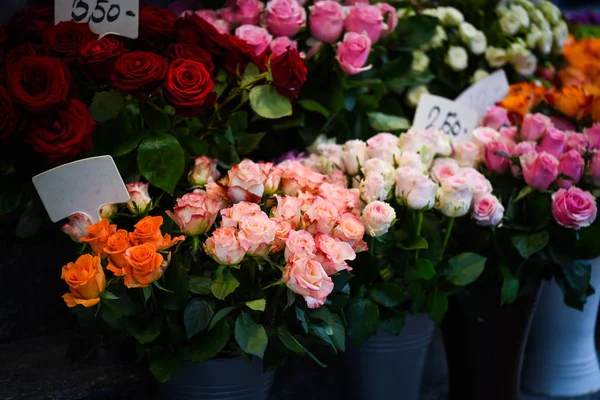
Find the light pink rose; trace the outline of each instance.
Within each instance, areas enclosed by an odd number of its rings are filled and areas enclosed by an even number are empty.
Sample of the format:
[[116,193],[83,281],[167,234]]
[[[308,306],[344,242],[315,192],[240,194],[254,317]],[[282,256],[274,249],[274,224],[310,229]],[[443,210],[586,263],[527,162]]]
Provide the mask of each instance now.
[[[235,24],[239,23],[238,18],[237,8],[235,4],[222,8],[217,11],[218,15],[218,19],[219,18],[231,24]],[[195,13],[206,11],[213,11],[211,10],[201,10]],[[207,22],[211,22],[209,19]]]
[[352,268],[345,262],[348,260],[354,260],[356,256],[355,252],[349,244],[341,240],[325,234],[318,234],[314,237],[317,250],[316,258],[321,264],[329,276],[333,275],[338,272],[344,270],[352,271]]
[[592,181],[595,186],[600,186],[600,153],[594,153],[594,154],[589,165],[589,171]]
[[299,191],[312,192],[318,189],[318,188],[326,179],[325,175],[313,171],[308,167],[297,161],[289,161],[279,164],[283,171],[282,173],[281,188],[284,194],[295,196]]
[[151,204],[152,200],[148,192],[149,184],[140,182],[135,182],[127,185],[126,186],[130,196],[130,200],[127,202],[127,206],[130,211],[135,215],[143,214],[146,210]]
[[398,136],[385,132],[376,135],[367,140],[367,153],[370,158],[378,158],[394,166],[394,160],[400,157],[401,152],[398,146],[399,141]]
[[228,208],[224,209],[220,212],[222,217],[221,226],[224,227],[238,227],[241,221],[247,218],[261,213],[262,211],[259,204],[242,201]]
[[305,230],[296,231],[292,230],[289,233],[285,243],[285,258],[288,262],[292,257],[301,257],[314,258],[316,249],[316,245],[312,234]]
[[323,183],[318,191],[318,195],[328,202],[332,203],[337,208],[340,213],[343,213],[351,210],[355,207],[357,203],[357,199],[355,193],[348,189],[340,186],[329,183]]
[[213,182],[219,179],[221,175],[217,168],[218,160],[209,158],[204,156],[196,157],[194,161],[194,167],[189,171],[188,176],[188,180],[192,185],[197,186],[203,186],[210,182]]
[[587,136],[589,140],[590,150],[600,150],[600,123],[595,123],[589,128],[584,129],[583,134]]
[[398,201],[403,203],[412,209],[417,210],[427,210],[433,208],[438,188],[437,184],[431,180],[428,176],[423,174],[422,170],[412,167],[399,167],[395,173],[396,190],[395,194]]
[[567,137],[566,133],[562,131],[555,128],[548,128],[546,135],[542,139],[536,150],[540,153],[544,151],[552,155],[557,158],[560,158],[565,148]]
[[354,199],[354,203],[355,205],[348,211],[358,217],[362,214],[362,212],[366,206],[366,204],[360,197],[360,190],[357,188],[353,188],[348,191],[353,195]]
[[507,110],[501,107],[496,106],[492,106],[487,109],[486,113],[481,122],[481,125],[485,127],[489,127],[495,130],[500,130],[501,127],[506,126],[512,125],[509,119]]
[[214,223],[221,209],[222,203],[217,199],[207,195],[198,190],[188,193],[177,199],[177,204],[174,208],[173,212],[167,210],[166,213],[179,227],[184,234],[191,236],[197,236],[208,232]]
[[240,263],[243,259],[246,253],[239,241],[237,236],[238,232],[236,228],[230,227],[220,227],[214,231],[210,237],[206,240],[203,246],[205,252],[217,262],[222,265],[235,265]]
[[65,233],[70,236],[73,241],[77,243],[81,243],[81,238],[88,235],[87,227],[91,226],[91,222],[88,217],[84,214],[80,213],[76,213],[69,217],[69,222],[63,225],[61,229]]
[[219,184],[215,182],[210,182],[205,185],[204,190],[205,193],[210,196],[217,199],[223,203],[222,209],[229,205],[229,199],[227,195],[227,191],[224,187]]
[[284,269],[283,276],[283,281],[289,289],[295,293],[303,296],[309,308],[317,308],[325,304],[328,295],[332,292],[334,285],[331,279],[318,261],[304,257],[291,260]]
[[255,0],[236,0],[237,10],[237,14],[236,16],[237,22],[243,25],[245,24],[256,25],[259,23],[259,16],[265,7],[263,2]]
[[[523,155],[529,154],[534,156],[537,155],[536,147],[537,147],[536,142],[528,141],[524,141],[526,142],[521,142],[517,144],[513,151],[511,155],[514,157],[519,157]],[[511,172],[514,177],[518,178],[522,177],[522,171],[520,163],[511,163]]]
[[260,27],[253,25],[242,25],[235,29],[235,36],[243,40],[253,48],[254,55],[258,56],[262,55],[269,45],[273,38],[265,28]]
[[518,127],[513,126],[511,127],[504,127],[500,128],[499,132],[501,136],[506,138],[513,142],[516,142],[518,133],[517,128]]
[[[231,28],[230,23],[235,23],[225,18],[220,20],[214,10],[199,10],[194,13],[213,26],[219,33],[224,34],[228,34]],[[226,16],[228,16],[227,12],[222,13]]]
[[427,171],[427,166],[423,162],[420,155],[416,153],[408,151],[402,151],[402,154],[395,160],[398,167],[411,167],[416,168],[423,171]]
[[327,183],[329,183],[342,188],[347,188],[348,186],[348,179],[347,177],[342,170],[338,169],[332,169],[327,175]]
[[379,174],[387,178],[392,178],[394,175],[394,169],[393,164],[386,161],[380,158],[370,158],[363,164],[362,171],[363,175],[374,174]]
[[373,44],[379,40],[385,26],[381,9],[375,5],[361,4],[351,5],[344,24],[345,30],[348,32],[353,32],[361,34],[366,33]]
[[579,182],[583,174],[585,167],[585,162],[580,153],[576,150],[571,150],[561,155],[559,166],[559,175],[564,175],[572,179],[564,178],[559,178],[556,183],[559,187],[567,189]]
[[463,141],[465,142],[453,143],[454,151],[454,158],[458,163],[459,166],[464,167],[477,167],[481,161],[482,157],[481,151],[479,146],[473,142],[467,141]]
[[[512,150],[509,146],[508,141],[503,138],[499,138],[488,143],[485,148],[484,159],[486,167],[489,171],[499,174],[504,174],[508,169],[511,163],[510,157]],[[500,154],[497,153],[504,153]]]
[[558,167],[560,162],[553,155],[545,152],[536,155],[532,154],[527,154],[520,156],[520,161],[524,179],[529,186],[537,190],[544,191],[556,180],[559,172]]
[[354,75],[370,69],[373,65],[364,66],[368,58],[371,48],[371,41],[368,36],[364,33],[347,32],[344,36],[342,42],[338,42],[336,53],[336,58],[342,70],[349,75]]
[[282,169],[276,166],[272,162],[268,162],[264,163],[258,163],[264,173],[268,176],[265,182],[265,195],[271,195],[278,191],[280,184],[283,171]]
[[461,168],[460,174],[466,179],[468,183],[474,198],[475,199],[487,194],[492,193],[493,188],[491,183],[485,176],[475,169],[470,167]]
[[367,244],[362,240],[365,233],[365,229],[364,225],[358,217],[350,213],[344,213],[339,217],[336,225],[332,232],[332,236],[346,242],[351,245],[356,252],[367,250]]
[[297,49],[297,42],[292,40],[285,36],[281,36],[272,40],[269,46],[274,57],[282,54],[286,52],[288,48]]
[[265,11],[267,29],[275,36],[286,36],[291,37],[297,34],[306,24],[306,10],[294,0],[270,0],[267,4]]
[[562,226],[573,229],[578,229],[590,226],[596,218],[597,212],[596,200],[590,192],[584,191],[574,186],[568,189],[561,188],[552,195],[552,213],[556,222]]
[[367,204],[377,200],[384,201],[390,197],[393,184],[393,180],[386,180],[382,175],[376,174],[368,174],[360,183],[361,199],[367,203]]
[[520,139],[523,141],[537,141],[541,139],[546,133],[549,128],[553,127],[551,120],[546,116],[542,114],[527,114],[524,118],[521,128],[520,135]]
[[298,227],[300,222],[301,217],[301,213],[302,201],[298,197],[292,196],[283,196],[275,195],[277,202],[277,206],[271,209],[271,214],[273,218],[283,221],[287,221],[294,229]]
[[380,9],[380,10],[385,20],[384,28],[382,33],[384,37],[394,32],[397,26],[398,22],[398,17],[396,8],[386,3],[378,3],[374,5]]
[[262,197],[264,193],[264,186],[267,176],[258,164],[250,160],[246,159],[234,166],[228,171],[228,195],[231,201],[235,203],[246,200],[249,201],[258,202]]
[[277,223],[275,235],[275,241],[271,248],[270,254],[275,254],[280,252],[285,249],[285,242],[286,242],[290,232],[293,231],[292,227],[289,222],[274,219]]
[[330,0],[322,0],[309,7],[310,12],[309,19],[309,26],[311,34],[313,37],[320,41],[328,43],[333,43],[339,39],[342,34],[344,27],[344,21],[343,8],[338,2]]
[[345,1],[344,2],[344,6],[349,6],[357,4],[369,4],[369,0],[347,0]]
[[430,170],[430,174],[431,178],[434,182],[439,183],[448,178],[457,174],[461,169],[457,161],[451,158],[436,158],[434,161]]
[[379,201],[376,201],[368,204],[363,211],[362,216],[362,221],[364,225],[366,233],[370,236],[375,237],[381,236],[388,232],[392,222],[396,217],[395,210],[387,203]]
[[326,142],[327,143],[322,143],[317,146],[317,153],[322,157],[323,171],[328,172],[333,168],[337,168],[339,169],[343,167],[342,158],[342,146],[338,144]]
[[456,175],[442,182],[438,190],[437,196],[438,200],[435,207],[444,215],[451,218],[465,216],[470,210],[473,198],[469,183],[464,176]]
[[334,227],[340,214],[338,209],[335,204],[327,201],[320,196],[316,196],[312,203],[307,209],[303,217],[303,222],[309,232],[314,233],[322,233],[329,234]]
[[496,196],[489,194],[485,194],[475,199],[473,205],[472,218],[475,219],[477,224],[481,226],[496,226],[502,221],[504,214],[504,208]]
[[301,209],[302,213],[306,213],[306,212],[310,206],[311,207],[316,197],[313,193],[300,191],[297,193],[297,197],[301,202]]
[[472,141],[480,147],[483,151],[488,144],[493,141],[499,138],[500,136],[499,132],[493,128],[483,127],[479,127],[474,130],[472,134]]
[[359,171],[360,166],[364,165],[367,158],[367,144],[360,140],[350,140],[345,143],[342,147],[342,152],[341,156],[343,167],[348,174],[353,175],[357,175]]
[[582,156],[588,151],[589,143],[590,143],[587,135],[579,133],[573,132],[568,133],[566,144],[566,151],[573,150],[577,150]]
[[238,238],[241,245],[245,250],[248,255],[261,257],[267,255],[271,250],[271,246],[274,245],[278,223],[274,220],[271,220],[263,211],[253,216],[245,218],[240,222]]
[[117,205],[115,204],[106,204],[100,208],[100,217],[103,218],[110,219],[114,217],[118,210]]

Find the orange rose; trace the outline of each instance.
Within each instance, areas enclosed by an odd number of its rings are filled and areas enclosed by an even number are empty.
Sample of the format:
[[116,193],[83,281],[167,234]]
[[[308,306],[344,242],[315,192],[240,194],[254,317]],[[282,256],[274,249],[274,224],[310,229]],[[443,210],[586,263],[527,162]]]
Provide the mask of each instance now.
[[135,226],[134,232],[130,233],[130,239],[133,245],[139,245],[147,243],[153,244],[158,251],[166,249],[185,239],[185,236],[181,236],[171,239],[169,234],[162,235],[160,228],[163,222],[163,218],[159,216],[154,217],[148,216],[138,222]]
[[550,92],[547,97],[548,103],[567,116],[579,120],[586,116],[589,110],[593,97],[587,94],[583,88],[575,86],[568,86],[570,87],[565,87],[560,91]]
[[125,252],[131,245],[129,238],[129,233],[125,230],[118,230],[117,232],[109,237],[103,250],[105,254],[108,254],[109,260],[108,269],[113,272],[116,276],[120,276],[124,274],[122,269],[128,264],[125,258]]
[[500,106],[508,110],[519,114],[523,116],[527,114],[530,110],[538,105],[541,101],[543,97],[545,89],[541,86],[528,82],[524,82],[522,83],[514,84],[510,86],[509,94],[499,103]]
[[156,247],[149,242],[144,244],[127,249],[124,256],[127,263],[124,269],[125,277],[124,282],[127,287],[131,288],[142,287],[146,287],[153,282],[157,280],[163,275],[164,271],[168,265],[168,260],[166,263],[161,254],[157,252]]
[[62,267],[61,279],[64,279],[70,288],[70,293],[66,293],[62,297],[69,308],[79,304],[85,307],[91,307],[97,304],[100,300],[99,295],[104,291],[106,284],[106,280],[104,272],[101,265],[101,257],[84,254],[78,258],[75,263],[69,263]]
[[566,67],[558,72],[558,80],[562,86],[576,86],[583,85],[589,82],[589,80],[585,73],[580,69],[576,67]]
[[118,226],[114,225],[110,225],[108,219],[103,218],[100,222],[90,225],[87,229],[88,235],[82,238],[81,237],[81,242],[89,243],[93,251],[94,255],[101,255],[109,236],[116,232]]
[[600,122],[600,96],[594,96],[590,111],[590,115],[594,123],[595,122]]

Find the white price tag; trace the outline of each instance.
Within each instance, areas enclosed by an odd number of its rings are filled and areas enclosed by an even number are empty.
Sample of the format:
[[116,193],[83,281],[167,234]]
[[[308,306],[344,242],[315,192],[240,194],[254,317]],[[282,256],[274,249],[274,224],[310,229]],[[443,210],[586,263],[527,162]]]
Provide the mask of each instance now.
[[139,14],[139,0],[55,0],[55,25],[60,22],[74,20],[72,21],[83,23],[89,23],[91,31],[101,36],[107,34],[115,34],[134,39],[138,37]]
[[424,94],[420,98],[416,111],[412,127],[416,129],[428,129],[433,127],[443,131],[457,140],[465,140],[469,139],[472,131],[477,127],[478,117],[476,112],[464,106],[445,98],[428,94]]
[[107,204],[125,203],[131,198],[111,156],[99,156],[73,162],[55,168],[33,177],[32,181],[52,221],[56,222],[77,213],[82,213],[88,216],[93,223],[100,221],[100,208]]
[[509,92],[509,84],[505,72],[501,69],[491,74],[486,78],[477,82],[468,88],[456,98],[455,102],[459,103],[476,111],[479,117],[483,117],[487,109],[503,99]]

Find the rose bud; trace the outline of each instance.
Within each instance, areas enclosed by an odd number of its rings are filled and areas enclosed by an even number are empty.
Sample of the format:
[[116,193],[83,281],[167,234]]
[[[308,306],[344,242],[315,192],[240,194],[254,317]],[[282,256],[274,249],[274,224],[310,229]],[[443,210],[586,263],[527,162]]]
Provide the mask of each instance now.
[[485,115],[482,120],[481,125],[485,127],[489,127],[495,130],[500,130],[501,127],[506,126],[510,126],[511,124],[508,114],[507,110],[501,107],[493,106],[488,108]]
[[551,120],[546,116],[542,114],[529,114],[525,116],[523,123],[521,127],[520,136],[521,141],[537,141],[545,135],[547,130],[553,126]]
[[306,23],[306,11],[296,0],[270,0],[267,4],[265,11],[265,18],[266,26],[273,35],[278,36],[286,36],[291,37],[297,34]]
[[332,232],[332,236],[337,238],[351,245],[355,252],[358,252],[367,250],[367,246],[363,239],[365,231],[365,228],[359,217],[351,213],[343,213],[338,219],[336,226]]
[[363,211],[362,216],[362,221],[365,227],[365,230],[368,235],[374,237],[378,237],[383,235],[389,231],[392,222],[396,217],[395,210],[387,203],[379,201],[375,201],[368,204]]
[[61,229],[65,233],[70,236],[73,241],[77,243],[81,243],[81,238],[82,238],[88,235],[87,228],[92,224],[88,217],[84,214],[80,213],[77,213],[69,217],[69,222],[63,225]]
[[559,172],[558,167],[560,162],[553,155],[544,152],[539,154],[525,154],[520,157],[521,166],[524,178],[527,184],[534,189],[542,191],[547,190],[550,185],[556,180]]
[[262,197],[264,193],[264,185],[267,177],[260,165],[250,160],[246,159],[234,166],[228,172],[228,196],[232,203],[237,203],[241,201],[245,201],[258,202]]
[[437,193],[438,201],[436,204],[436,208],[444,215],[451,218],[464,216],[469,212],[473,198],[469,183],[464,177],[457,175],[444,180],[439,188]]
[[583,134],[586,135],[589,140],[590,151],[591,150],[600,150],[600,123],[595,123],[592,127],[584,129]]
[[254,55],[258,56],[262,55],[269,45],[273,38],[265,28],[260,27],[252,25],[242,25],[235,29],[235,36],[245,41],[254,49]]
[[[537,147],[536,142],[532,142],[524,141],[526,142],[521,142],[517,144],[512,153],[512,157],[519,157],[523,155],[530,154],[534,156],[537,155],[536,147]],[[512,163],[510,167],[512,175],[517,178],[522,177],[522,171],[520,163]]]
[[505,138],[513,142],[516,142],[518,133],[517,131],[517,127],[513,126],[514,127],[504,127],[500,128],[500,135]]
[[458,163],[459,166],[464,167],[477,167],[481,161],[482,156],[481,155],[480,149],[474,142],[468,141],[464,141],[466,142],[453,143],[454,153],[454,158]]
[[362,4],[357,4],[350,7],[350,10],[346,19],[344,26],[347,32],[353,32],[361,34],[366,33],[373,44],[378,41],[382,33],[385,26],[381,10],[376,5]]
[[164,260],[162,255],[158,253],[156,247],[149,243],[146,243],[141,245],[128,248],[125,252],[124,257],[127,262],[124,271],[124,284],[129,288],[142,288],[147,287],[152,283],[161,278],[169,262]]
[[306,257],[291,259],[283,270],[283,281],[287,287],[295,293],[303,296],[309,308],[317,308],[325,304],[328,295],[332,292],[334,285],[331,279],[318,261]]
[[284,253],[286,261],[295,258],[309,257],[310,258],[314,256],[316,249],[316,244],[312,234],[305,230],[301,230],[297,231],[290,231],[285,242],[285,253]]
[[285,243],[291,231],[293,231],[290,223],[286,221],[282,221],[273,219],[276,221],[275,243],[271,246],[271,250],[269,254],[273,255],[282,251],[285,249]]
[[369,69],[373,66],[371,65],[364,67],[371,49],[371,41],[367,35],[363,33],[347,32],[344,36],[343,41],[338,43],[336,54],[336,58],[342,70],[346,73],[350,75],[358,74]]
[[493,189],[491,183],[485,176],[475,169],[470,167],[461,168],[460,174],[465,178],[466,178],[472,193],[475,200],[482,196],[487,194],[492,193]]
[[503,138],[499,138],[488,143],[485,148],[484,158],[487,169],[491,172],[499,174],[504,174],[508,169],[511,163],[510,154],[513,152],[509,146],[508,141]]
[[61,296],[69,308],[78,305],[82,305],[87,308],[92,307],[99,303],[100,299],[100,294],[105,290],[106,280],[102,266],[100,257],[84,254],[78,258],[75,263],[69,263],[62,267],[61,278],[70,286],[70,293]]
[[203,246],[204,249],[208,255],[221,265],[237,265],[242,261],[246,253],[246,252],[239,242],[237,234],[238,232],[236,228],[230,227],[222,227],[215,230],[212,234],[206,241]]
[[497,197],[491,194],[485,194],[475,199],[472,214],[472,218],[476,220],[477,225],[484,226],[496,226],[502,221],[504,214],[504,208],[497,198]]
[[587,135],[574,132],[568,133],[566,144],[566,151],[575,150],[582,155],[587,153],[590,142]]
[[438,188],[438,185],[427,176],[422,173],[422,170],[412,167],[399,167],[396,171],[395,179],[396,187],[396,197],[398,201],[404,203],[413,210],[427,210],[433,208]]
[[133,182],[135,183],[127,184],[126,186],[130,196],[130,200],[127,202],[127,206],[130,211],[135,215],[140,215],[144,214],[149,206],[151,206],[152,200],[148,192],[149,184],[140,182]]
[[310,12],[309,21],[309,26],[311,34],[314,38],[322,42],[333,43],[339,39],[343,32],[344,24],[343,8],[338,2],[331,0],[322,0],[309,7]]
[[560,189],[552,195],[552,213],[556,222],[562,226],[573,229],[578,229],[590,226],[596,218],[597,212],[596,200],[590,192],[584,191],[579,188],[573,186],[567,190],[563,188]]
[[341,158],[343,167],[348,174],[353,175],[357,175],[360,167],[364,165],[367,159],[367,146],[365,142],[360,140],[350,140],[345,143],[342,147],[342,151]]
[[168,211],[166,213],[179,227],[184,234],[191,236],[197,236],[208,232],[214,223],[221,209],[222,204],[219,200],[201,193],[198,191],[186,194],[177,200],[177,205],[172,212]]
[[580,153],[576,150],[571,150],[561,155],[559,166],[559,175],[564,175],[570,178],[559,178],[556,183],[559,187],[567,189],[579,182],[583,174],[585,167],[585,162]]
[[239,227],[238,240],[248,255],[259,257],[266,256],[271,250],[271,248],[274,244],[278,225],[276,221],[271,219],[263,212],[246,218],[240,222]]
[[221,175],[217,168],[218,161],[204,156],[196,157],[194,167],[190,171],[188,175],[188,180],[192,185],[201,187],[207,184],[207,183],[214,182],[219,179]]
[[289,47],[286,51],[279,55],[272,56],[270,60],[270,70],[272,77],[273,85],[277,92],[291,99],[297,98],[302,86],[306,81],[308,72],[303,58],[297,50]]
[[102,206],[100,209],[100,214],[101,218],[111,219],[111,218],[115,216],[118,210],[117,205],[115,204],[109,204]]
[[546,135],[542,139],[540,143],[537,147],[537,151],[540,153],[545,151],[550,154],[559,159],[565,148],[566,143],[567,139],[567,134],[563,131],[559,130],[555,128],[548,128]]
[[591,176],[592,181],[595,186],[600,186],[600,153],[594,153],[594,154],[589,165],[589,172]]

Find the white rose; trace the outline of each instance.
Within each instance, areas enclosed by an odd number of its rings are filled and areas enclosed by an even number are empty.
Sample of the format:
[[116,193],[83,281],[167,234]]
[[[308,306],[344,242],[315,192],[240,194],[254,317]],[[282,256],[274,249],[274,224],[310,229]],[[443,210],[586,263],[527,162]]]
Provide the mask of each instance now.
[[412,9],[408,8],[401,8],[397,10],[397,15],[398,19],[402,19],[410,17],[414,15],[415,15],[415,13]]
[[396,170],[395,176],[396,188],[396,197],[398,201],[405,204],[412,209],[419,210],[430,210],[435,204],[435,199],[438,189],[438,185],[427,176],[421,173],[420,169],[409,167],[401,167]]
[[518,5],[515,5],[511,6],[510,10],[517,14],[520,22],[520,25],[525,28],[528,28],[530,24],[530,19],[528,14],[526,10],[522,7]]
[[413,107],[413,108],[417,106],[420,99],[423,94],[428,94],[429,92],[426,86],[423,85],[410,88],[407,92],[406,97],[406,101],[409,106]]
[[534,24],[538,26],[541,29],[549,29],[550,25],[548,21],[544,16],[544,15],[540,10],[536,9],[535,9],[531,11],[530,11],[529,15]]
[[507,10],[509,11],[504,12],[500,18],[500,26],[502,30],[506,35],[511,36],[517,33],[521,26],[521,22],[519,16],[516,12],[512,10]]
[[436,208],[444,215],[450,217],[460,217],[465,215],[469,212],[473,198],[467,179],[461,176],[453,176],[443,181],[438,190]]
[[455,175],[459,173],[461,168],[456,160],[451,158],[447,158],[436,158],[433,162],[432,166],[430,170],[430,174],[431,178],[434,182],[439,183],[450,177]]
[[397,136],[387,132],[383,132],[376,135],[367,140],[367,153],[370,158],[378,158],[390,164],[394,164],[394,159],[400,156],[400,150],[398,147],[398,142],[399,140]]
[[491,182],[482,174],[473,167],[462,167],[460,173],[467,181],[471,190],[474,199],[486,194],[492,193],[493,188]]
[[559,8],[555,5],[549,1],[542,1],[538,6],[546,18],[550,23],[550,24],[554,25],[558,23],[561,17],[561,12]]
[[496,226],[502,221],[505,209],[496,196],[491,194],[487,194],[475,199],[472,214],[472,218],[475,219],[477,224],[481,226]]
[[478,127],[473,131],[472,136],[472,140],[475,144],[479,146],[481,150],[485,149],[488,143],[500,137],[500,133],[494,129],[489,127]]
[[468,22],[462,22],[459,27],[459,33],[460,37],[464,43],[469,43],[470,41],[475,35],[478,31],[473,25]]
[[345,143],[342,147],[342,152],[341,157],[343,166],[346,172],[351,175],[357,175],[361,166],[366,162],[367,158],[367,144],[360,140],[350,140]]
[[527,0],[515,0],[515,4],[517,4],[524,8],[529,12],[535,10],[535,6],[531,1]]
[[538,44],[542,37],[542,32],[537,26],[533,25],[530,30],[526,37],[526,41],[527,45],[530,49],[534,49]]
[[365,178],[361,180],[359,189],[360,191],[361,199],[368,204],[374,201],[384,201],[389,199],[392,189],[394,183],[393,180],[386,180],[382,175],[370,173],[372,174],[367,174]]
[[520,60],[528,57],[531,52],[527,49],[525,45],[522,41],[518,41],[511,44],[508,49],[507,56],[510,62],[514,64]]
[[463,47],[457,46],[451,46],[448,51],[445,58],[445,63],[449,66],[455,71],[461,71],[467,68],[468,64],[468,56],[466,51]]
[[387,203],[379,201],[375,201],[368,204],[363,211],[361,219],[365,227],[365,232],[370,236],[377,237],[387,233],[393,220],[396,218],[395,210]]
[[537,67],[537,58],[533,53],[529,53],[527,57],[517,60],[513,65],[515,69],[519,74],[523,76],[528,77],[533,75]]
[[553,32],[555,46],[558,50],[562,50],[563,46],[567,39],[569,34],[567,24],[563,21],[561,21],[554,27]]
[[362,172],[364,176],[371,174],[377,174],[382,175],[386,179],[393,179],[394,172],[394,168],[392,164],[378,158],[374,158],[366,160],[362,168]]
[[452,153],[452,138],[441,130],[432,128],[425,131],[426,134],[433,146],[434,151],[435,155],[450,156]]
[[470,40],[469,45],[471,52],[477,55],[483,54],[486,50],[487,46],[487,39],[484,33],[480,31],[477,31],[474,37]]
[[322,166],[324,173],[328,173],[333,167],[342,168],[342,146],[338,144],[334,143],[322,143],[317,146],[316,154],[322,156],[325,161],[324,165]]
[[423,164],[420,155],[414,152],[404,151],[398,159],[397,161],[398,167],[409,167],[416,168],[422,171],[423,175],[427,173],[427,166]]
[[553,33],[551,29],[549,28],[542,28],[542,35],[538,43],[538,50],[544,54],[548,54],[551,52],[553,44]]
[[476,167],[481,161],[482,157],[482,153],[479,146],[473,142],[469,141],[454,143],[454,157],[455,159],[461,167]]
[[399,146],[403,152],[410,152],[419,154],[422,162],[428,167],[430,166],[435,156],[438,145],[432,138],[433,134],[429,131],[438,131],[434,128],[427,130],[421,130],[411,129],[400,136]]
[[438,8],[430,8],[422,11],[421,14],[437,18],[440,18],[440,12]]
[[504,49],[500,48],[492,47],[488,47],[485,54],[486,59],[490,66],[494,68],[498,68],[502,67],[506,64],[507,60],[507,53]]
[[413,59],[411,67],[413,71],[418,72],[424,72],[428,68],[430,61],[429,57],[426,54],[426,53],[420,50],[414,50],[412,56],[413,54]]
[[439,14],[439,18],[444,26],[456,26],[464,21],[464,16],[460,11],[453,7],[439,7],[438,10]]
[[433,37],[428,44],[428,47],[433,48],[437,48],[441,47],[448,38],[447,34],[445,30],[441,25],[437,25],[435,33]]
[[485,70],[481,69],[477,69],[472,76],[469,81],[472,85],[473,84],[488,77],[489,75],[489,73]]

